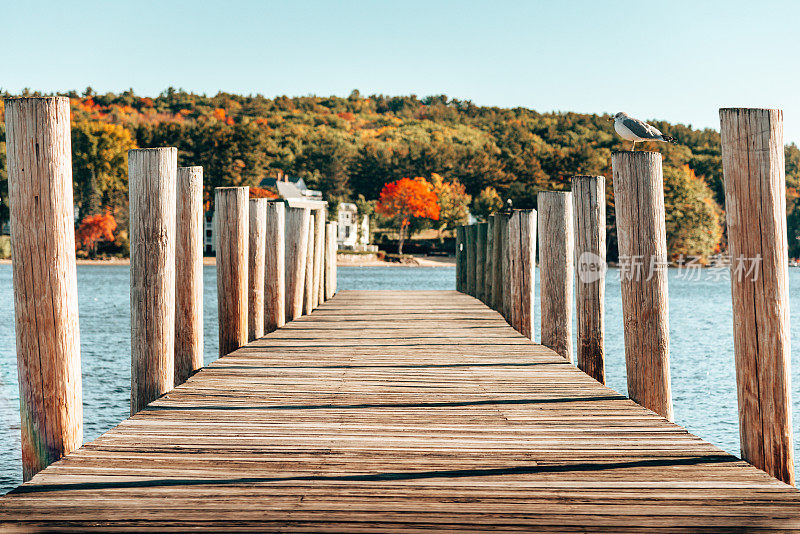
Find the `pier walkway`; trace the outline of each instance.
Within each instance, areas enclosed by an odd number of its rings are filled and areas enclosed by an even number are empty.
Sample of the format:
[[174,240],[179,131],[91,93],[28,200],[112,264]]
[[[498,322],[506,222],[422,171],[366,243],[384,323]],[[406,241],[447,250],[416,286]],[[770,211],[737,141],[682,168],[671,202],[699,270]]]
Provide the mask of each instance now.
[[659,532],[788,531],[800,528],[800,493],[594,381],[550,350],[530,342],[476,299],[453,291],[345,291],[320,306],[317,310],[218,360],[120,425],[38,473],[32,480],[0,500],[0,529],[165,531],[189,529],[338,532],[524,531]]

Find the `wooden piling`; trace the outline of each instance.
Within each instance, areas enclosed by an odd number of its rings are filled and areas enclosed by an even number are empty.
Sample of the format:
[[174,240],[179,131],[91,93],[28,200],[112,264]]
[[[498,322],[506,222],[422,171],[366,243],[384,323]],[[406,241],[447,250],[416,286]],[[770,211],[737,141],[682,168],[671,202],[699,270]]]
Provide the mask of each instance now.
[[248,228],[249,232],[248,251],[248,342],[263,337],[265,322],[265,286],[267,209],[268,199],[262,198],[254,198],[249,200],[249,219]]
[[286,319],[286,273],[285,244],[286,210],[284,201],[278,200],[268,202],[266,206],[265,266],[264,279],[264,330],[266,334],[284,326]]
[[248,251],[249,237],[249,187],[221,187],[215,189],[215,204],[217,247],[217,269],[219,344],[219,355],[223,356],[246,344],[248,337],[248,269],[249,255]]
[[485,298],[485,282],[486,252],[486,241],[488,230],[488,223],[479,223],[475,225],[476,227],[476,242],[475,246],[476,250],[475,261],[475,292],[474,297],[483,301]]
[[634,401],[672,421],[673,415],[669,370],[669,347],[667,261],[662,161],[660,153],[639,151],[635,152],[619,152],[612,155],[613,179],[618,236],[628,394]]
[[316,243],[315,228],[316,230],[315,217],[316,210],[312,210],[310,213],[307,245],[306,268],[304,283],[303,298],[303,314],[309,314],[313,311],[314,307],[313,297],[315,252],[314,251]]
[[175,275],[176,217],[177,201],[176,194],[177,148],[155,148],[128,150],[129,172],[131,327],[132,360],[131,379],[131,414],[135,414],[151,402],[174,387],[175,294]]
[[789,484],[795,485],[793,451],[790,375],[790,338],[788,276],[788,258],[783,123],[782,110],[734,108],[720,110],[722,152],[729,251],[731,256],[731,280],[733,305],[734,339],[742,458],[773,476]]
[[601,383],[605,383],[604,350],[604,297],[606,262],[605,193],[605,179],[601,176],[573,176],[572,181],[573,209],[575,240],[575,249],[574,258],[576,275],[575,284],[576,303],[577,357],[577,366],[587,374]]
[[312,297],[312,309],[318,307],[322,300],[324,294],[323,287],[323,270],[325,247],[325,233],[326,229],[325,225],[326,213],[326,209],[318,209],[314,211],[314,238],[315,236],[314,251],[313,280]]
[[493,302],[494,260],[494,229],[497,223],[497,219],[498,215],[494,214],[489,217],[487,224],[486,246],[484,274],[484,303],[491,308]]
[[286,207],[286,226],[285,251],[286,273],[286,320],[290,321],[299,318],[303,311],[304,288],[308,248],[310,212],[309,208],[296,208]]
[[510,231],[510,216],[504,216],[501,232],[501,236],[503,244],[501,261],[502,277],[502,314],[508,324],[512,325],[512,263],[511,258],[513,246],[511,242]]
[[461,225],[456,227],[456,245],[455,249],[456,279],[456,290],[463,293],[464,291],[463,264],[465,257],[465,238],[465,227]]
[[182,384],[195,372],[203,366],[203,250],[204,230],[203,207],[203,168],[199,166],[192,167],[178,167],[177,172],[177,186],[175,273],[176,284],[174,374],[174,382],[176,386]]
[[477,224],[473,224],[466,227],[466,285],[466,293],[469,295],[474,297],[476,294],[476,255],[477,251],[476,247],[477,243]]
[[326,225],[326,257],[325,280],[325,300],[329,299],[333,297],[336,291],[337,265],[337,252],[338,248],[337,237],[338,223],[329,221]]
[[537,223],[535,210],[514,210],[509,223],[509,259],[511,287],[510,292],[511,300],[510,305],[511,325],[524,336],[532,340],[534,336],[533,320],[535,307],[534,303],[535,285],[535,260]]
[[504,286],[503,279],[503,257],[505,244],[504,235],[504,227],[507,223],[507,217],[502,214],[496,214],[493,230],[492,245],[492,294],[490,307],[502,314],[503,312],[503,290]]
[[15,324],[20,403],[23,480],[27,481],[39,471],[81,445],[83,421],[73,206],[70,124],[70,105],[67,97],[5,99],[6,142],[11,234]]
[[573,288],[573,237],[572,194],[568,192],[540,192],[537,200],[539,219],[540,296],[541,316],[541,342],[572,363],[572,310]]

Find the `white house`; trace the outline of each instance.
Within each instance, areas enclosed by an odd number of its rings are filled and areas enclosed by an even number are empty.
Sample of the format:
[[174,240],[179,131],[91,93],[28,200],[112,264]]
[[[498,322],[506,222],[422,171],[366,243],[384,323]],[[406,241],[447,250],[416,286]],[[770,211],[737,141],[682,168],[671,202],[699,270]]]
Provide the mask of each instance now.
[[358,211],[356,205],[352,203],[340,203],[338,207],[338,228],[337,241],[340,249],[355,249],[358,239]]

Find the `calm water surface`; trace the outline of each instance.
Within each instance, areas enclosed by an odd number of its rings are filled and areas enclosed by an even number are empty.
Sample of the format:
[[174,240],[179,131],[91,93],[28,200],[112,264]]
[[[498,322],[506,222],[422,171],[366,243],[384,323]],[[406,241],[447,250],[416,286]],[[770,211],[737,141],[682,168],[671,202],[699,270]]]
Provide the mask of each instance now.
[[[731,309],[729,281],[721,279],[688,280],[676,270],[671,270],[669,283],[671,346],[671,376],[676,422],[703,438],[736,455],[739,451]],[[78,275],[84,414],[84,439],[89,442],[117,424],[129,415],[130,383],[129,271],[127,266],[79,265]],[[11,265],[2,264],[0,268],[0,495],[21,483],[19,410],[14,327]],[[339,267],[339,289],[454,289],[454,269],[450,267],[417,268],[411,267]],[[619,280],[613,269],[607,278],[606,301],[606,325],[607,379],[609,386],[620,392],[626,392]],[[215,268],[207,265],[204,269],[205,343],[206,365],[217,357],[217,323]],[[795,438],[800,437],[800,320],[792,320],[792,382]],[[791,310],[800,314],[800,269],[790,269]],[[800,447],[795,439],[795,454],[800,459]],[[539,339],[537,308],[536,325]]]

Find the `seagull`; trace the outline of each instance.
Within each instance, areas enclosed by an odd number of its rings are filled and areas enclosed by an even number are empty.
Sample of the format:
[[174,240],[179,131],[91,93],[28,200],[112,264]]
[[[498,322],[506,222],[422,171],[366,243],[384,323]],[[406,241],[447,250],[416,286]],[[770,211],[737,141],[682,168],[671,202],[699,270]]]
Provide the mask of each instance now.
[[622,138],[633,142],[632,151],[635,151],[635,143],[643,141],[662,141],[677,144],[677,141],[672,137],[664,134],[656,128],[638,119],[634,118],[623,112],[619,112],[607,120],[613,120],[615,130]]

